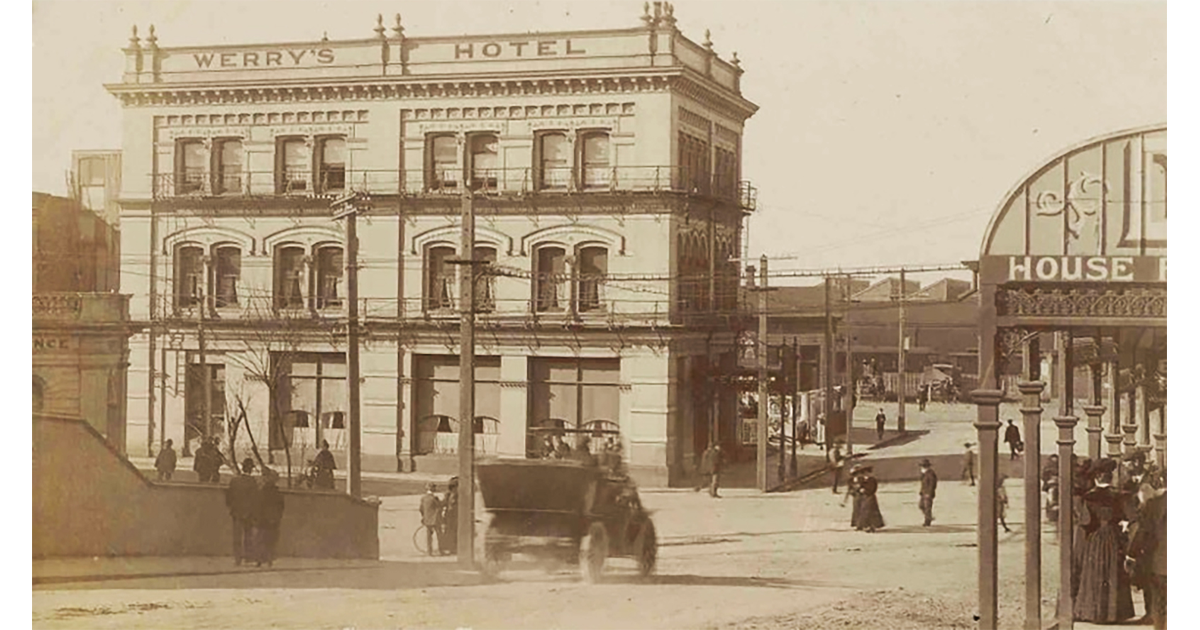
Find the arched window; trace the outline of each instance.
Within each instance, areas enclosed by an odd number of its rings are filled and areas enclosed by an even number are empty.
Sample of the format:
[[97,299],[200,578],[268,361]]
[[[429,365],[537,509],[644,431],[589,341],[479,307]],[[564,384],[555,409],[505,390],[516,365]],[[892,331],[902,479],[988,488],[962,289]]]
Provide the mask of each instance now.
[[243,145],[240,138],[218,140],[218,149],[216,153],[217,162],[215,176],[215,194],[236,194],[244,191],[242,179],[243,173]]
[[608,187],[611,181],[609,133],[597,131],[583,134],[581,144],[583,188]]
[[607,272],[607,248],[599,246],[587,246],[580,248],[578,256],[578,311],[583,312],[599,310],[603,309],[604,283]]
[[[477,274],[474,286],[474,295],[476,310],[480,312],[490,312],[495,310],[495,286],[496,276],[483,274],[486,266],[482,265],[473,266]],[[495,263],[497,259],[497,250],[493,247],[479,246],[474,249],[474,260],[490,263]]]
[[334,308],[340,308],[343,304],[341,296],[341,287],[343,276],[343,249],[339,246],[324,246],[317,249],[316,256],[317,277],[316,282],[316,305],[317,309]]
[[564,248],[555,246],[543,246],[537,250],[535,259],[536,265],[534,276],[535,308],[536,312],[560,311],[564,309],[569,299],[567,279],[566,260],[566,252]]
[[240,277],[241,249],[235,246],[218,246],[215,250],[213,270],[214,278],[213,292],[215,297],[215,307],[220,308],[234,307],[238,305],[238,294],[237,287]]
[[176,284],[175,300],[177,308],[191,308],[200,306],[203,297],[204,285],[204,249],[197,245],[183,245],[176,250],[175,265],[175,280]]
[[295,309],[304,307],[305,293],[304,289],[305,281],[304,267],[305,263],[305,251],[301,246],[292,245],[279,247],[276,251],[275,270],[275,304],[277,309]]
[[453,296],[455,292],[455,281],[456,275],[455,266],[449,262],[456,256],[455,248],[448,246],[434,246],[427,249],[425,267],[425,304],[426,310],[440,310],[453,308]]
[[570,158],[570,146],[565,133],[559,132],[552,132],[541,135],[539,139],[540,165],[539,180],[541,189],[566,189],[569,185],[571,169]]
[[457,189],[461,167],[458,161],[458,150],[456,136],[448,134],[443,134],[430,137],[427,149],[428,178],[428,190],[453,190]]
[[469,167],[471,175],[471,189],[476,190],[484,189],[491,190],[496,188],[499,168],[498,149],[499,145],[498,136],[494,134],[472,134],[470,138]]

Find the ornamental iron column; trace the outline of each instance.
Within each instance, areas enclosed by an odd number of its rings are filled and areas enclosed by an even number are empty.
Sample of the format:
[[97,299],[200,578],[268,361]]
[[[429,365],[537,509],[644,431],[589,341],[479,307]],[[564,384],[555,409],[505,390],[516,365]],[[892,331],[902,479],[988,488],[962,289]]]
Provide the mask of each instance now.
[[1167,416],[1167,407],[1165,401],[1159,411],[1159,432],[1154,436],[1156,444],[1155,454],[1157,463],[1160,469],[1165,469],[1167,464],[1166,454],[1167,444],[1167,432],[1166,428]]
[[1136,423],[1137,413],[1136,391],[1130,391],[1127,395],[1127,402],[1125,422],[1122,426],[1123,434],[1123,454],[1130,454],[1136,451],[1137,443],[1137,438],[1136,436],[1138,427]]
[[1102,417],[1105,411],[1105,407],[1097,405],[1084,405],[1083,410],[1087,416],[1087,458],[1095,460],[1102,456],[1101,450],[1102,434],[1103,430],[1102,425]]
[[1026,538],[1025,543],[1025,589],[1026,605],[1025,630],[1041,630],[1041,591],[1040,456],[1040,427],[1042,412],[1041,395],[1046,385],[1042,382],[1022,382],[1018,386],[1023,398],[1021,411],[1023,418],[1026,445],[1023,464]]
[[996,503],[998,467],[998,432],[1001,425],[998,418],[998,407],[1002,397],[1002,391],[992,389],[972,391],[972,399],[977,406],[977,420],[974,424],[978,434],[980,471],[977,514],[979,626],[979,630],[995,630],[998,622],[998,609],[997,590],[998,582],[997,559],[998,548]]
[[1059,533],[1060,549],[1058,630],[1072,630],[1074,621],[1072,589],[1073,509],[1073,464],[1074,430],[1078,420],[1075,416],[1061,416],[1053,418],[1058,430],[1059,480]]
[[1119,330],[1113,340],[1116,347],[1116,356],[1107,362],[1105,380],[1108,388],[1107,397],[1107,403],[1109,411],[1108,433],[1104,437],[1108,444],[1108,456],[1115,458],[1120,457],[1123,438],[1121,426],[1121,395],[1118,389],[1120,364],[1119,363]]

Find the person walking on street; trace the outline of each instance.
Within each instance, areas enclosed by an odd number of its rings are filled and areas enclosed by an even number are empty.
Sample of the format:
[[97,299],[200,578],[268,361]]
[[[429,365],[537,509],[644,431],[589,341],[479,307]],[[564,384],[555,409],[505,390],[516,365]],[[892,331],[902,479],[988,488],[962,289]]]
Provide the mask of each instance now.
[[861,491],[861,483],[862,479],[861,474],[863,466],[855,463],[848,471],[846,483],[846,492],[840,505],[844,506],[847,500],[852,501],[851,527],[857,530],[862,530],[861,519],[862,498]]
[[1021,440],[1019,428],[1014,423],[1011,418],[1007,420],[1007,426],[1005,430],[1004,441],[1010,446],[1010,459],[1016,459],[1021,453],[1023,449],[1023,444]]
[[886,421],[886,416],[884,411],[881,407],[875,417],[877,435],[878,441],[882,441],[884,436]]
[[257,544],[255,561],[258,567],[265,563],[268,567],[273,566],[284,508],[284,497],[277,484],[279,477],[278,473],[268,468],[264,468],[261,477],[261,487],[259,491],[258,510],[255,525]]
[[441,518],[442,528],[439,537],[439,543],[442,555],[456,555],[457,550],[458,490],[458,476],[449,479],[447,490],[442,500],[442,514]]
[[969,486],[976,486],[975,459],[975,453],[973,452],[971,443],[965,443],[964,446],[966,450],[963,456],[963,460],[962,478],[964,481],[969,480]]
[[936,474],[932,468],[931,461],[927,458],[921,460],[919,465],[921,473],[920,484],[919,507],[924,516],[923,526],[930,526],[934,520],[933,511],[933,505],[936,493],[938,479]]
[[718,492],[720,484],[720,477],[722,465],[721,449],[719,444],[714,443],[708,447],[702,455],[700,469],[700,475],[695,490],[698,492],[706,480],[709,488],[709,493],[712,498],[720,498]]
[[[420,502],[420,512],[422,520],[422,524],[426,529],[426,551],[429,556],[435,555],[435,548],[434,544],[435,536],[438,532],[441,524],[441,502],[435,494],[435,485],[431,483],[426,485],[426,491]],[[439,538],[439,547],[441,542]]]
[[919,386],[917,396],[919,408],[920,411],[925,411],[927,402],[929,395],[929,387],[926,383]]
[[242,464],[242,473],[234,477],[226,490],[226,504],[232,518],[233,550],[235,565],[241,565],[244,560],[250,560],[254,554],[254,521],[258,513],[259,491],[258,484],[252,476],[255,466],[253,459],[247,457]]
[[198,474],[201,483],[220,483],[220,468],[226,462],[218,448],[216,438],[204,438],[195,454],[193,468]]
[[845,464],[845,459],[841,451],[841,441],[835,441],[829,451],[827,455],[830,473],[832,478],[832,493],[837,494],[843,468]]
[[1081,525],[1084,531],[1082,550],[1080,554],[1080,575],[1074,605],[1075,620],[1102,624],[1120,623],[1134,616],[1131,586],[1124,565],[1124,542],[1121,521],[1128,519],[1128,500],[1111,485],[1116,464],[1114,459],[1101,459],[1095,466],[1094,485],[1082,496]]
[[1006,522],[1006,514],[1009,501],[1007,493],[1004,484],[1008,476],[1004,474],[1000,474],[997,480],[996,497],[996,510],[998,519],[1006,533],[1012,533]]
[[1167,561],[1167,526],[1165,472],[1160,474],[1164,486],[1160,489],[1150,487],[1139,490],[1141,505],[1136,526],[1130,540],[1124,565],[1127,572],[1141,583],[1145,598],[1146,612],[1155,629],[1166,629]]
[[327,440],[322,440],[321,449],[316,456],[313,462],[315,470],[315,475],[314,486],[318,488],[328,489],[330,490],[334,489],[334,471],[336,467],[335,459],[329,449],[329,444]]
[[164,447],[158,454],[155,461],[155,466],[158,481],[170,481],[176,468],[177,462],[177,455],[173,448],[173,440],[167,439]]
[[878,487],[878,481],[873,474],[873,466],[865,465],[861,467],[858,489],[862,501],[859,511],[859,521],[858,526],[869,533],[873,533],[885,526],[876,495]]

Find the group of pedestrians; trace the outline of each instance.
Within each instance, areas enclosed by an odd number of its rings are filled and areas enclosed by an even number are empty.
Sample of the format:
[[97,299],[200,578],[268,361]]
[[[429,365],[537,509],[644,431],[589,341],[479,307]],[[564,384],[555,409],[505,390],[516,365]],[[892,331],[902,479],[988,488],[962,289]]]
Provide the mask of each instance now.
[[440,499],[436,493],[436,485],[432,483],[427,484],[425,493],[421,499],[419,506],[422,523],[425,529],[425,548],[428,555],[457,555],[458,495],[458,477],[452,477],[449,481],[445,494]]
[[1144,621],[1151,621],[1156,628],[1165,628],[1166,606],[1166,472],[1153,470],[1147,464],[1143,452],[1126,456],[1120,486],[1115,485],[1118,462],[1110,458],[1096,460],[1082,459],[1075,462],[1075,478],[1070,507],[1075,513],[1072,554],[1072,591],[1074,616],[1076,620],[1098,623],[1121,623],[1135,616],[1131,589],[1137,587],[1143,591],[1146,610]]
[[256,467],[253,458],[246,458],[241,465],[241,473],[232,478],[226,491],[226,504],[232,519],[234,564],[241,566],[244,562],[255,562],[257,566],[273,565],[284,508],[283,496],[277,485],[279,477],[275,471],[265,467],[258,479],[253,476]]
[[865,464],[855,464],[850,470],[846,486],[846,493],[842,501],[843,507],[847,500],[853,497],[851,522],[851,526],[858,530],[873,533],[885,525],[879,506],[876,494],[878,489],[878,479],[873,475],[873,466]]

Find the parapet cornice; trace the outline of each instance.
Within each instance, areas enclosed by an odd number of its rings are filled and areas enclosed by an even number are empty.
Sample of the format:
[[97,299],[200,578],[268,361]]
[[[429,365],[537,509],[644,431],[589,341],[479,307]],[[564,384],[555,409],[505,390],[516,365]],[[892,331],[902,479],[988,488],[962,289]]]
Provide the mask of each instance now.
[[379,77],[315,81],[311,79],[274,81],[269,83],[241,82],[178,84],[109,84],[105,87],[119,99],[124,107],[142,107],[269,104],[307,102],[377,101],[416,99],[629,94],[675,91],[742,122],[757,112],[758,106],[729,90],[715,89],[696,73],[681,66],[626,70],[618,74],[610,72],[586,74],[580,72],[498,76],[494,74],[489,75],[441,77]]

